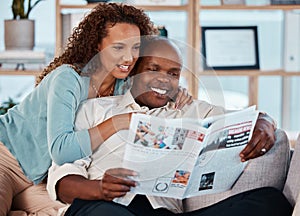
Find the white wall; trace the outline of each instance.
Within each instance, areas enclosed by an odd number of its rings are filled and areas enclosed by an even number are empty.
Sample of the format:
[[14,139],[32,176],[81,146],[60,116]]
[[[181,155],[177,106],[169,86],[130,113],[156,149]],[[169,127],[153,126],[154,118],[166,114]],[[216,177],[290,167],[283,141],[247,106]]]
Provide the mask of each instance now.
[[[29,18],[34,19],[36,27],[35,37],[36,47],[52,46],[54,50],[55,38],[55,0],[46,0],[39,3],[32,11]],[[4,50],[4,19],[12,19],[13,15],[12,16],[11,6],[12,0],[1,0],[0,9],[0,50]]]
[[[257,24],[259,27],[259,36],[260,60],[261,68],[265,70],[281,68],[282,66],[281,58],[282,48],[281,44],[282,40],[282,13],[274,11],[256,12],[249,12],[245,11],[233,13],[229,11],[219,12],[208,11],[201,13],[201,19],[202,25],[244,25],[252,25]],[[33,10],[30,16],[31,19],[35,19],[36,23],[36,47],[40,49],[45,49],[47,55],[53,55],[55,44],[55,0],[46,0],[39,3]],[[281,120],[281,79],[278,77],[262,77],[259,84],[260,89],[265,91],[260,91],[259,100],[260,108],[266,111],[276,118],[280,126]],[[177,39],[184,41],[186,37],[185,26],[186,17],[184,13],[177,14],[174,12],[167,14],[164,12],[148,12],[149,15],[156,24],[162,24],[166,25],[171,37]],[[34,82],[32,78],[28,78],[12,76],[8,77],[0,76],[0,103],[5,99],[4,97],[19,95],[20,92],[29,92],[30,88],[25,91],[24,88]],[[292,104],[290,112],[285,114],[292,116],[290,124],[286,129],[293,130],[299,130],[300,126],[299,121],[300,116],[299,105],[297,98],[299,98],[299,78],[293,78],[293,84],[291,88],[292,93],[291,98]],[[248,94],[247,79],[235,77],[222,77],[221,79],[224,90],[235,91],[242,94]],[[0,51],[4,50],[4,19],[12,19],[11,4],[12,0],[0,0]],[[85,0],[61,0],[65,3],[74,3],[85,4]],[[24,83],[21,87],[19,83]],[[237,15],[240,18],[236,19]]]

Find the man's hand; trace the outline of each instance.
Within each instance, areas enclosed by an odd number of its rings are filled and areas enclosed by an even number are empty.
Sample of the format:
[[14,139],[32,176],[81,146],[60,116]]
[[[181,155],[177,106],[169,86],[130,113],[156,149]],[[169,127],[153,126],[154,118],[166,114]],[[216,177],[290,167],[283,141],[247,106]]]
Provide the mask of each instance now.
[[175,103],[175,108],[177,109],[181,109],[187,104],[191,104],[193,101],[193,97],[190,95],[189,94],[186,88],[183,88],[179,87],[178,92]]
[[72,203],[75,198],[78,198],[84,200],[103,200],[110,201],[117,197],[124,196],[131,188],[136,186],[136,182],[128,178],[130,176],[135,176],[136,174],[134,171],[122,168],[116,168],[107,170],[104,175],[102,180],[89,180],[82,176],[78,175],[67,175],[57,182],[56,189],[57,195],[59,200],[66,203]]
[[271,122],[266,120],[262,118],[258,118],[257,122],[256,123],[252,137],[247,146],[242,150],[240,154],[241,160],[243,162],[263,155],[272,148],[274,144],[276,139],[275,136],[275,126]]
[[111,201],[115,198],[124,196],[128,192],[129,192],[131,187],[135,187],[137,182],[127,177],[131,176],[135,176],[137,175],[134,171],[123,168],[113,168],[115,169],[110,169],[106,171],[101,182],[100,183],[100,192],[102,195],[102,199],[107,201]]

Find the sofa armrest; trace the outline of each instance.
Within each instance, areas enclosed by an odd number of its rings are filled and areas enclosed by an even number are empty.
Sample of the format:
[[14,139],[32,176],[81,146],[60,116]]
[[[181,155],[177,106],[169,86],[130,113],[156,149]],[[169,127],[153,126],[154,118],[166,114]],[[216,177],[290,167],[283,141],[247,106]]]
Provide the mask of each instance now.
[[277,129],[275,133],[276,137],[276,141],[272,149],[270,150],[264,155],[260,157],[250,160],[242,175],[240,177],[231,190],[225,192],[214,194],[204,195],[196,197],[188,198],[183,201],[184,209],[185,212],[191,211],[205,207],[213,204],[229,197],[230,196],[249,190],[256,188],[269,186],[282,190],[285,182],[288,170],[290,158],[290,148],[288,139],[286,134],[282,129]]
[[[300,135],[299,135],[297,140],[295,146],[288,174],[286,182],[284,188],[283,192],[284,194],[292,205],[294,206],[296,202],[298,196],[300,192],[300,182],[299,184],[300,176],[300,171],[299,173],[300,165]],[[298,198],[298,208],[300,208],[300,201]]]
[[296,201],[296,204],[295,204],[292,216],[299,216],[300,214],[300,197],[299,195]]

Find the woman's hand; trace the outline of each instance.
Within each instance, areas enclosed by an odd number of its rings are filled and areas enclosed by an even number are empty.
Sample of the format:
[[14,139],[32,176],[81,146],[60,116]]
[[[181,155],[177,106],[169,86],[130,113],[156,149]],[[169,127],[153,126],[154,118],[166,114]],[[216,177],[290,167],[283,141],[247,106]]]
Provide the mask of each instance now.
[[132,115],[132,113],[124,113],[126,114],[121,114],[113,116],[112,119],[112,123],[117,133],[117,131],[129,129],[131,119]]
[[102,199],[107,201],[111,201],[115,198],[124,196],[128,192],[129,192],[131,187],[135,187],[136,186],[136,182],[128,177],[138,175],[133,171],[128,169],[122,168],[113,168],[115,169],[110,169],[106,171],[101,182],[100,183],[100,192],[102,195]]
[[264,119],[259,119],[258,117],[258,119],[255,126],[253,134],[251,139],[245,148],[244,148],[240,154],[241,160],[243,162],[263,155],[272,148],[274,144],[276,139],[275,134],[275,128],[273,124],[268,121]]
[[193,99],[191,95],[190,96],[186,88],[179,87],[179,89],[176,99],[175,104],[175,108],[177,109],[181,109],[187,104],[191,104],[193,101]]

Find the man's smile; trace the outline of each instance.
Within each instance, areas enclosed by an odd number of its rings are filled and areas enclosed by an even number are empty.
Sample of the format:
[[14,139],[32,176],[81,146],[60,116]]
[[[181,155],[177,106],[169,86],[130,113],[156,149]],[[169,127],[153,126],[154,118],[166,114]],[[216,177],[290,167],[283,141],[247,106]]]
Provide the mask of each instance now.
[[167,92],[167,90],[153,87],[151,87],[151,90],[161,95],[165,95]]

